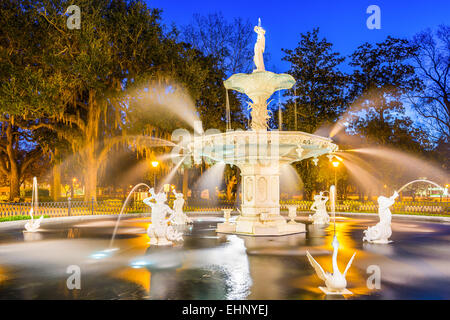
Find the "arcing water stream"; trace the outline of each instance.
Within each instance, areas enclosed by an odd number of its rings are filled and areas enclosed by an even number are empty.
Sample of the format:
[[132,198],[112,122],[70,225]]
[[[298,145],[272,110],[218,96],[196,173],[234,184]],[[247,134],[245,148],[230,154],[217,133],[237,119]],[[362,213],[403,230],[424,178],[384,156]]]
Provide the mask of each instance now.
[[399,194],[403,189],[404,189],[410,185],[414,183],[421,182],[429,183],[430,184],[434,185],[444,191],[445,189],[436,183],[432,181],[424,179],[419,179],[407,183],[401,187],[398,191]]

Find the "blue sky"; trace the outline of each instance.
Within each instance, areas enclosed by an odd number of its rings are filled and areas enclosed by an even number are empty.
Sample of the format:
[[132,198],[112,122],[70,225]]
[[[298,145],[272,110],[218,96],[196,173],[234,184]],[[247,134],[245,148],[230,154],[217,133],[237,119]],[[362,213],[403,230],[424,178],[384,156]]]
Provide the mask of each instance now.
[[[226,18],[240,17],[247,18],[256,24],[259,16],[266,31],[266,49],[270,54],[270,62],[266,69],[277,72],[287,71],[289,64],[281,61],[282,55],[281,48],[295,48],[299,40],[299,34],[311,30],[316,27],[320,27],[320,35],[325,38],[334,45],[334,49],[344,55],[350,54],[360,45],[365,42],[381,42],[389,35],[397,37],[410,37],[416,33],[427,28],[434,28],[441,24],[450,24],[450,0],[392,0],[388,1],[372,0],[315,0],[311,1],[299,0],[269,1],[257,0],[229,0],[225,1],[211,0],[146,0],[150,7],[163,9],[163,19],[165,24],[169,25],[173,22],[178,26],[187,25],[191,20],[194,13],[206,14],[214,12],[222,12]],[[366,12],[368,5],[378,5],[381,10],[381,30],[369,30],[366,26],[366,21],[369,16]]]

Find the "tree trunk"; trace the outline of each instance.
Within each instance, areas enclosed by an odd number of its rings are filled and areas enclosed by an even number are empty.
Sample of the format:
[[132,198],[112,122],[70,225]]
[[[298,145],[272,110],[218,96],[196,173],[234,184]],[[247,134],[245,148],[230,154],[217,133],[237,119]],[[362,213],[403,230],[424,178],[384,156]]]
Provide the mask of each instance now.
[[20,180],[19,171],[18,167],[16,163],[11,162],[10,175],[9,179],[10,185],[10,192],[9,199],[10,201],[14,201],[20,199]]
[[89,104],[87,124],[85,131],[86,146],[85,153],[86,157],[84,162],[85,168],[84,172],[85,190],[85,201],[91,201],[93,198],[96,202],[97,174],[99,164],[99,160],[96,153],[99,126],[100,124],[100,117],[101,111],[97,104],[94,90],[89,90]]
[[7,141],[6,149],[9,162],[9,179],[10,189],[9,200],[12,201],[20,199],[20,168],[18,162],[17,164],[16,152],[14,149],[14,145],[15,139],[13,133],[12,121],[6,128],[5,132],[6,134],[6,143]]
[[51,190],[52,194],[52,198],[55,202],[60,200],[61,192],[61,171],[60,164],[56,163],[53,167],[52,171],[53,175],[52,187]]
[[96,201],[96,197],[97,177],[97,168],[98,170],[96,163],[93,161],[87,161],[86,166],[84,178],[85,184],[85,195],[84,200],[87,201],[91,201],[93,198],[95,202]]

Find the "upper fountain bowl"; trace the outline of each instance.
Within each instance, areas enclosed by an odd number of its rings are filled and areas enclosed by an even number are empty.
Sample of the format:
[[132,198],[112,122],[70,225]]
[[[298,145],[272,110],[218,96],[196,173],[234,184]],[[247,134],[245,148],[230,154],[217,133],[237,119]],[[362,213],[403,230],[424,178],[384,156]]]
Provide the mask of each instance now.
[[330,138],[326,138],[303,132],[297,131],[244,131],[238,130],[217,134],[210,134],[194,137],[194,140],[188,148],[192,150],[202,150],[198,152],[194,152],[194,159],[196,163],[201,163],[200,157],[205,157],[215,162],[222,162],[239,166],[240,164],[261,162],[265,163],[269,162],[283,164],[290,163],[316,157],[337,151],[338,147]]
[[255,102],[259,97],[263,97],[266,101],[275,91],[292,88],[296,81],[290,74],[278,74],[268,71],[257,71],[250,74],[241,73],[235,74],[225,81],[224,82],[225,89],[231,89],[245,94]]

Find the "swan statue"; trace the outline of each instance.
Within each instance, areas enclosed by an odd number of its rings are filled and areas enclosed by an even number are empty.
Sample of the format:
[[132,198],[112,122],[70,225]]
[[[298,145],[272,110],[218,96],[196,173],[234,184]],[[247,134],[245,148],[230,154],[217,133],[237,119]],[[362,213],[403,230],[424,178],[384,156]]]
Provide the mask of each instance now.
[[335,234],[332,242],[333,250],[332,262],[333,272],[325,272],[318,262],[314,259],[308,251],[306,253],[309,261],[315,270],[318,277],[325,282],[326,288],[318,287],[326,294],[336,294],[334,295],[352,294],[352,292],[346,289],[347,285],[346,276],[347,272],[349,269],[356,254],[355,252],[349,261],[345,269],[343,275],[339,270],[337,262],[337,257],[339,245],[336,235]]
[[33,212],[33,208],[31,208],[30,211],[31,221],[28,221],[24,226],[27,232],[36,232],[40,227],[40,225],[44,217],[42,214],[39,219],[35,220],[34,221]]

